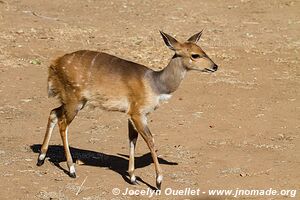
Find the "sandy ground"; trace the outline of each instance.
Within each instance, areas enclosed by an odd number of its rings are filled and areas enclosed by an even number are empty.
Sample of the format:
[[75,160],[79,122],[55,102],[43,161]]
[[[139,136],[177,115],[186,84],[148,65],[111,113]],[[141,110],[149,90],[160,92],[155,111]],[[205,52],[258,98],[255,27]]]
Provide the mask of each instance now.
[[[90,0],[84,1],[56,0],[52,1],[24,0],[0,0],[0,178],[0,199],[141,199],[145,196],[114,196],[111,189],[118,188],[123,192],[127,188],[136,190],[146,190],[155,186],[155,178],[154,167],[148,150],[143,140],[139,137],[136,155],[136,175],[140,177],[138,186],[129,184],[127,177],[128,156],[127,117],[123,114],[86,109],[82,110],[71,125],[70,132],[70,143],[73,156],[76,161],[77,179],[72,179],[64,172],[67,168],[60,137],[56,128],[52,138],[47,159],[42,167],[36,167],[36,161],[40,146],[44,136],[49,111],[59,104],[55,99],[48,99],[46,90],[47,68],[52,59],[65,53],[81,49],[99,50],[158,69],[165,67],[173,53],[165,46],[158,31],[162,30],[174,36],[181,41],[204,28],[200,45],[221,68],[215,74],[189,73],[170,101],[162,106],[150,116],[149,123],[155,139],[164,175],[163,188],[182,189],[189,188],[204,191],[211,189],[255,189],[300,190],[300,143],[299,132],[300,124],[299,81],[300,21],[300,2],[288,0],[264,1],[253,0],[203,1],[168,1],[102,1]],[[156,196],[151,199],[236,199],[231,196],[220,197],[201,194],[197,196]],[[290,195],[276,196],[240,196],[239,199],[292,199]],[[293,199],[300,199],[299,194]]]

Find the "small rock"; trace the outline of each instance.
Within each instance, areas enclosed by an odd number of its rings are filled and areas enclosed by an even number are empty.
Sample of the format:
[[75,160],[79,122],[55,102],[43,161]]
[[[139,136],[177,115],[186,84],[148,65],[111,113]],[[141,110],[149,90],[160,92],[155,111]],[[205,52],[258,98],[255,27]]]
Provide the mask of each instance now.
[[278,134],[278,136],[281,137],[279,138],[283,140],[285,138],[284,134]]
[[250,175],[244,172],[242,172],[241,171],[240,176],[243,177],[249,176]]
[[246,36],[249,38],[253,38],[255,36],[253,34],[247,33],[246,32]]
[[23,34],[24,32],[24,30],[20,29],[21,30],[17,30],[16,33],[19,34]]
[[32,99],[22,99],[19,101],[27,103],[32,101]]
[[192,115],[198,118],[201,118],[201,114],[202,116],[203,112],[198,112],[200,111],[193,113]]
[[37,65],[41,65],[41,61],[37,59],[32,59],[34,60],[30,60],[30,64]]
[[227,8],[229,9],[233,9],[239,7],[236,5],[228,5]]

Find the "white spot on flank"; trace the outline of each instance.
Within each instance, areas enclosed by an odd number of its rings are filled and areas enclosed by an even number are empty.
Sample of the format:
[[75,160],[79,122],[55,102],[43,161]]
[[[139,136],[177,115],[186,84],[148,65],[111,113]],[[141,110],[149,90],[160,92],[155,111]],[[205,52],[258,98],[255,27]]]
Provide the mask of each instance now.
[[96,59],[99,54],[98,52],[93,59],[92,59],[90,67],[92,67],[93,66]]

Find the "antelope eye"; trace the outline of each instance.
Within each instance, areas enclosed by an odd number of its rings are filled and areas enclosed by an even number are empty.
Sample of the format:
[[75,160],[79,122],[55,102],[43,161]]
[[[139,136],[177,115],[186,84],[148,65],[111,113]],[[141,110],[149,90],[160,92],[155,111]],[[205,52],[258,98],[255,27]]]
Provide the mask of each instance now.
[[200,55],[199,54],[193,54],[190,56],[194,59],[196,59],[200,58]]

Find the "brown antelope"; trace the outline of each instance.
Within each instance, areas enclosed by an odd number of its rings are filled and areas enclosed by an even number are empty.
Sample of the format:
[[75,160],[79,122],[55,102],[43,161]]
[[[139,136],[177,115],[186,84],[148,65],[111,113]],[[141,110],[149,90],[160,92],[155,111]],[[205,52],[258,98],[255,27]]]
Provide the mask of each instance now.
[[46,132],[38,159],[37,166],[43,165],[51,136],[54,127],[58,123],[60,134],[62,139],[70,177],[76,177],[74,164],[70,153],[68,141],[68,128],[70,124],[79,111],[88,103],[92,104],[108,111],[118,111],[127,113],[129,117],[128,123],[129,135],[129,167],[128,171],[132,184],[136,183],[134,160],[135,146],[139,133],[145,141],[150,150],[155,167],[157,188],[160,189],[163,177],[161,168],[159,164],[154,144],[154,139],[147,125],[147,115],[158,107],[160,102],[171,97],[170,94],[177,90],[187,71],[192,70],[196,70],[202,72],[215,72],[218,67],[197,44],[202,34],[202,31],[190,37],[185,43],[179,42],[168,34],[160,32],[165,43],[175,54],[165,68],[160,71],[155,71],[142,65],[129,61],[101,52],[82,50],[67,54],[57,59],[49,66],[48,89],[48,93],[49,97],[58,97],[61,103],[60,107],[53,109],[50,113]]

